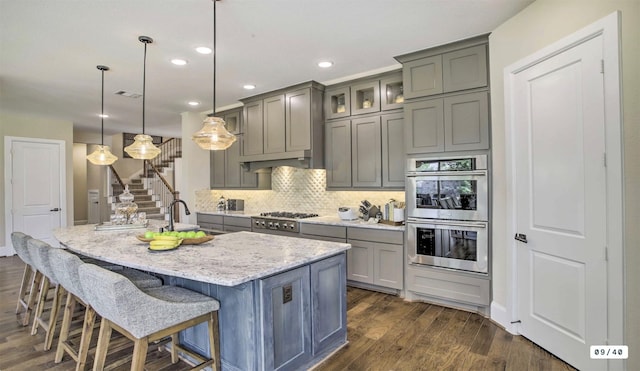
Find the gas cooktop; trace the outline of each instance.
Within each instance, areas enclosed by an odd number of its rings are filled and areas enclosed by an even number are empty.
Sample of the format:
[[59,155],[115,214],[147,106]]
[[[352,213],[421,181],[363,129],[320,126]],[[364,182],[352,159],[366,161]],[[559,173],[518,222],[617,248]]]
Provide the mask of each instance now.
[[311,213],[286,212],[277,211],[275,212],[270,212],[260,213],[260,216],[265,217],[283,218],[294,219],[301,219],[313,217],[317,217],[318,215],[319,214]]

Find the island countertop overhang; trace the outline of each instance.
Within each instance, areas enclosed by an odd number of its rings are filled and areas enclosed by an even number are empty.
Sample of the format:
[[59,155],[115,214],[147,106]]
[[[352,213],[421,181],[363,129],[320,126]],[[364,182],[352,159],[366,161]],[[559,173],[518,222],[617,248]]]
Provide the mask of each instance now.
[[257,279],[263,278],[344,252],[350,248],[350,244],[248,232],[240,232],[218,235],[211,241],[198,245],[181,245],[178,249],[160,252],[148,252],[148,243],[137,240],[136,235],[144,234],[144,230],[95,231],[93,224],[55,229],[54,237],[67,249],[89,257],[141,270],[225,286],[236,286]]

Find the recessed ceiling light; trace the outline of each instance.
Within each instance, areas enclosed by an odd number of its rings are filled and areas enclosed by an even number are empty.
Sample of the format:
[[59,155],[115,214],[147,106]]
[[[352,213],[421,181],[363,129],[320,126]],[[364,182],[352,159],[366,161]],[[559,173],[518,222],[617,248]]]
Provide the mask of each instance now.
[[333,66],[333,62],[329,61],[322,61],[318,63],[318,66],[322,68],[328,68],[332,66]]
[[182,59],[172,59],[171,62],[172,63],[175,65],[182,66],[187,64],[188,62],[186,60]]
[[107,114],[98,114],[98,117],[104,118],[108,118],[110,116]]
[[200,102],[194,101],[190,101],[189,100],[188,105],[192,106],[196,106],[200,105]]
[[247,90],[252,90],[256,88],[256,86],[252,84],[247,84],[242,87]]
[[204,54],[208,54],[212,53],[212,49],[211,49],[207,47],[197,47],[195,50],[199,53]]

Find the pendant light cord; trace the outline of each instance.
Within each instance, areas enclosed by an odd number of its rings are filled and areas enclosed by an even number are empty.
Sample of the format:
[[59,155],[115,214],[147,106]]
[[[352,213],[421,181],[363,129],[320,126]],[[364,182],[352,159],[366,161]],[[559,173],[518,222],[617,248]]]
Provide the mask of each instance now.
[[216,47],[216,37],[217,33],[216,26],[216,4],[217,0],[213,0],[213,85],[212,108],[212,113],[208,117],[215,117],[216,103],[216,58],[217,54]]
[[146,99],[146,66],[147,46],[147,42],[143,41],[144,45],[144,51],[143,72],[143,99],[142,120],[142,134],[145,134],[145,109],[146,103],[145,105]]
[[101,69],[102,80],[102,84],[101,101],[101,145],[104,146],[104,69]]

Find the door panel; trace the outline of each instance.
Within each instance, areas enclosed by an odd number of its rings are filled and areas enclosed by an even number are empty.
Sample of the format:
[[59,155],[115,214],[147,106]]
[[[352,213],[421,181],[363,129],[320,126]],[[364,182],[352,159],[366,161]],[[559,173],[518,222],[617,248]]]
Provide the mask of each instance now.
[[606,368],[606,363],[594,364],[589,358],[589,345],[607,344],[607,285],[605,252],[607,227],[605,169],[603,159],[605,151],[603,78],[600,69],[602,54],[602,37],[598,36],[528,68],[514,76],[513,87],[514,122],[517,232],[527,235],[527,243],[517,242],[518,315],[521,322],[521,333],[579,369]]

